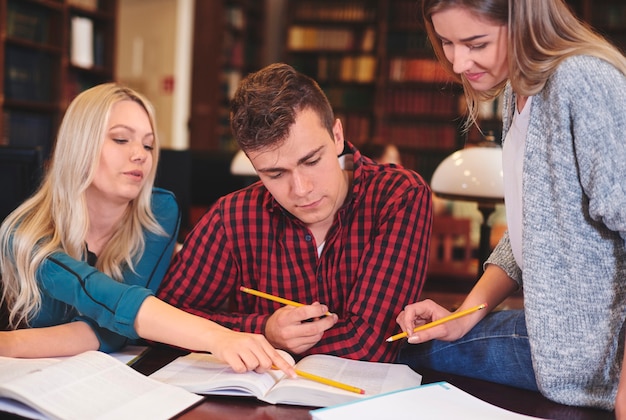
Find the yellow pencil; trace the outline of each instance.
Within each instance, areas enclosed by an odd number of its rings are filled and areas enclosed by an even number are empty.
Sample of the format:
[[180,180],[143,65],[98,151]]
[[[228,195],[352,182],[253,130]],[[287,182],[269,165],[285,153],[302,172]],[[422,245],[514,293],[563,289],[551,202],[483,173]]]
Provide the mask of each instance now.
[[126,363],[128,366],[132,366],[134,364],[140,359],[148,353],[149,350],[150,352],[150,347],[146,347],[148,348],[143,349],[140,354],[137,355],[130,360]]
[[[483,309],[487,307],[487,303],[483,303],[474,307],[458,312],[453,313],[446,317],[437,320],[430,323],[425,324],[418,327],[414,328],[413,332],[416,332],[431,328],[449,321],[457,319]],[[397,340],[408,336],[407,332],[403,332],[392,336],[386,339],[387,342],[392,342]]]
[[[351,392],[359,394],[365,394],[365,390],[351,385],[346,384],[330,379],[326,378],[296,369],[296,374],[302,377],[313,381],[331,386]],[[279,369],[275,366],[272,366],[273,369]]]
[[[242,286],[240,286],[240,291],[257,296],[263,298],[287,305],[291,306],[298,307],[304,306],[304,304],[286,299],[281,297],[276,296],[263,292],[252,289]],[[331,316],[330,312],[326,312],[326,316]]]
[[298,370],[295,370],[298,375],[304,378],[312,380],[320,383],[328,385],[359,394],[365,394],[365,390],[360,388],[349,385],[336,381],[309,373]]

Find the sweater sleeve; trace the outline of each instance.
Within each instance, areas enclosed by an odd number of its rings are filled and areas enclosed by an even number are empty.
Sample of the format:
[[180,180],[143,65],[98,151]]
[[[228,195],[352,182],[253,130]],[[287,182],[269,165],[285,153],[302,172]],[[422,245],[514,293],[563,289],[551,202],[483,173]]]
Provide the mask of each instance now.
[[[622,239],[626,240],[626,189],[624,183],[626,176],[626,147],[624,147],[624,132],[626,132],[626,109],[623,102],[626,97],[626,77],[614,67],[603,60],[585,57],[563,63],[563,73],[567,75],[572,73],[578,76],[578,83],[565,85],[566,77],[561,77],[558,81],[564,80],[563,85],[569,87],[568,96],[571,109],[573,137],[577,163],[579,168],[579,181],[589,202],[589,213],[593,219],[603,224],[609,229],[620,234]],[[576,64],[583,60],[591,70],[587,72],[580,72]]]
[[507,230],[485,263],[485,265],[490,264],[496,265],[500,268],[521,287],[522,285],[522,272],[515,260],[511,247],[508,232]]
[[39,269],[39,275],[41,291],[50,296],[73,307],[82,315],[92,319],[103,327],[130,338],[139,338],[133,326],[136,315],[143,301],[152,294],[150,290],[140,286],[126,284],[118,282],[84,262],[75,259],[64,253],[57,252],[49,256]]

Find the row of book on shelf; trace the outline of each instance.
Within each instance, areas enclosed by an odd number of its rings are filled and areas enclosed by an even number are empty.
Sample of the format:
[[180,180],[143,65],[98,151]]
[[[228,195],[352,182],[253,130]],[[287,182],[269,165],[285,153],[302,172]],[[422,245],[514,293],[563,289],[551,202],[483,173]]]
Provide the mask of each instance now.
[[[54,61],[59,60],[59,56],[45,50],[35,49],[14,45],[7,45],[5,51],[5,77],[4,81],[5,97],[10,100],[48,103],[56,101],[54,93],[58,87],[53,85],[54,75],[51,69],[55,68]],[[90,23],[85,27],[80,26],[86,22],[92,22],[88,19],[79,17],[73,17],[73,29],[71,63],[77,66],[87,68],[103,64],[104,56],[103,39],[101,33],[94,42],[92,27]]]
[[439,62],[433,59],[423,58],[415,58],[397,57],[389,60],[388,68],[389,80],[396,82],[412,81],[429,83],[440,82],[446,83],[451,81],[450,77],[443,68]]
[[369,84],[374,82],[377,74],[377,58],[373,55],[367,54],[345,55],[340,56],[336,55],[306,55],[296,55],[289,60],[292,65],[300,71],[311,76],[320,84],[329,83],[358,83]]
[[12,1],[7,2],[6,33],[7,37],[12,38],[16,38],[41,44],[48,44],[50,41],[50,18],[46,9],[42,7],[34,7],[24,2]]
[[[8,38],[19,39],[54,48],[61,48],[61,36],[52,30],[59,25],[59,21],[54,24],[54,20],[61,21],[62,14],[38,5],[13,0],[7,3],[6,32]],[[86,68],[104,65],[104,33],[95,27],[93,19],[77,14],[71,17],[70,48],[70,62],[74,65]],[[92,11],[97,10],[98,6],[97,0],[71,0],[69,4],[84,10]],[[44,54],[24,47],[24,55],[29,54],[33,56]],[[28,63],[13,62],[12,65],[18,68],[26,66]],[[45,63],[40,63],[43,70],[51,67]],[[18,60],[31,60],[35,58],[23,58]],[[50,56],[50,52],[44,55]]]
[[246,44],[240,36],[237,36],[230,32],[225,32],[222,46],[222,57],[224,57],[223,65],[227,68],[235,68],[240,69],[244,67],[246,52]]
[[403,115],[422,115],[429,116],[448,117],[448,120],[452,120],[459,115],[457,108],[458,108],[459,96],[451,93],[442,92],[438,90],[414,90],[403,88],[389,88],[386,92],[384,102],[385,109],[388,114]]
[[37,113],[25,111],[8,110],[4,110],[2,117],[2,131],[0,134],[0,145],[9,145],[19,147],[40,147],[45,157],[49,153],[53,138],[53,116],[48,113]]
[[287,46],[290,51],[308,51],[323,50],[372,52],[374,49],[376,38],[376,30],[372,27],[367,27],[360,31],[352,29],[322,27],[299,25],[294,25],[289,28],[287,38]]
[[374,91],[368,86],[338,86],[322,86],[329,101],[335,109],[349,109],[356,112],[359,111],[370,111],[374,100]]
[[7,45],[5,51],[5,78],[4,82],[5,96],[8,99],[26,101],[49,102],[55,99],[52,96],[52,77],[50,69],[53,68],[52,63],[55,58],[45,51],[27,49],[12,45]]
[[321,4],[315,1],[299,1],[294,12],[294,18],[301,20],[310,20],[348,22],[353,22],[374,21],[376,17],[376,9],[362,0],[354,0],[350,1],[345,1],[334,3]]

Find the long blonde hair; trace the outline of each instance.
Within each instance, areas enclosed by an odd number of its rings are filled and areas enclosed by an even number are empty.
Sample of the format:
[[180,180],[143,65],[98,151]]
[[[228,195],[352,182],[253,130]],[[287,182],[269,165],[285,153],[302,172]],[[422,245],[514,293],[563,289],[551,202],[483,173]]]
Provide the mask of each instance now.
[[426,31],[438,59],[455,80],[463,85],[468,107],[467,128],[477,122],[479,102],[493,99],[499,95],[506,84],[507,80],[488,91],[477,91],[473,89],[464,76],[455,74],[450,63],[446,58],[440,41],[432,25],[432,15],[452,7],[461,7],[478,17],[494,24],[508,26],[508,54],[509,80],[514,91],[519,95],[530,96],[540,92],[548,79],[562,61],[574,55],[590,55],[606,60],[626,75],[626,59],[619,50],[573,14],[563,0],[424,0],[422,10]]
[[143,253],[145,247],[143,229],[164,235],[151,210],[151,194],[157,168],[159,146],[153,107],[147,99],[135,91],[114,83],[107,83],[88,89],[77,96],[70,104],[60,125],[53,153],[46,175],[37,191],[6,218],[0,228],[0,274],[2,282],[2,291],[0,303],[8,313],[8,327],[15,328],[25,325],[39,312],[41,304],[40,291],[37,280],[37,272],[43,261],[53,253],[62,252],[78,260],[84,260],[86,252],[85,241],[90,222],[84,193],[93,181],[106,135],[109,117],[113,105],[123,100],[131,100],[139,104],[147,113],[155,138],[152,154],[153,164],[144,186],[136,199],[131,201],[125,215],[116,228],[115,232],[98,257],[96,268],[120,282],[124,266],[133,269],[134,263]]

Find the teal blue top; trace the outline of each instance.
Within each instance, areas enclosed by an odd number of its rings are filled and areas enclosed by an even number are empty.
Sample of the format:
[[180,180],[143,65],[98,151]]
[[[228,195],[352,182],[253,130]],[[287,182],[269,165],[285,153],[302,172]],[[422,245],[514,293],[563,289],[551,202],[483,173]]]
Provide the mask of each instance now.
[[160,284],[170,262],[178,233],[180,222],[180,214],[178,205],[174,196],[170,191],[154,188],[152,199],[152,210],[157,220],[167,234],[163,236],[145,231],[145,251],[135,266],[134,272],[128,268],[123,270],[124,283],[118,282],[94,268],[85,261],[77,260],[62,252],[54,253],[42,264],[37,273],[37,278],[42,295],[42,304],[40,312],[30,323],[30,327],[42,327],[62,324],[77,320],[85,321],[92,327],[100,342],[100,351],[111,352],[120,349],[131,339],[139,338],[134,328],[134,322],[139,309],[143,302],[148,296],[153,295]]

